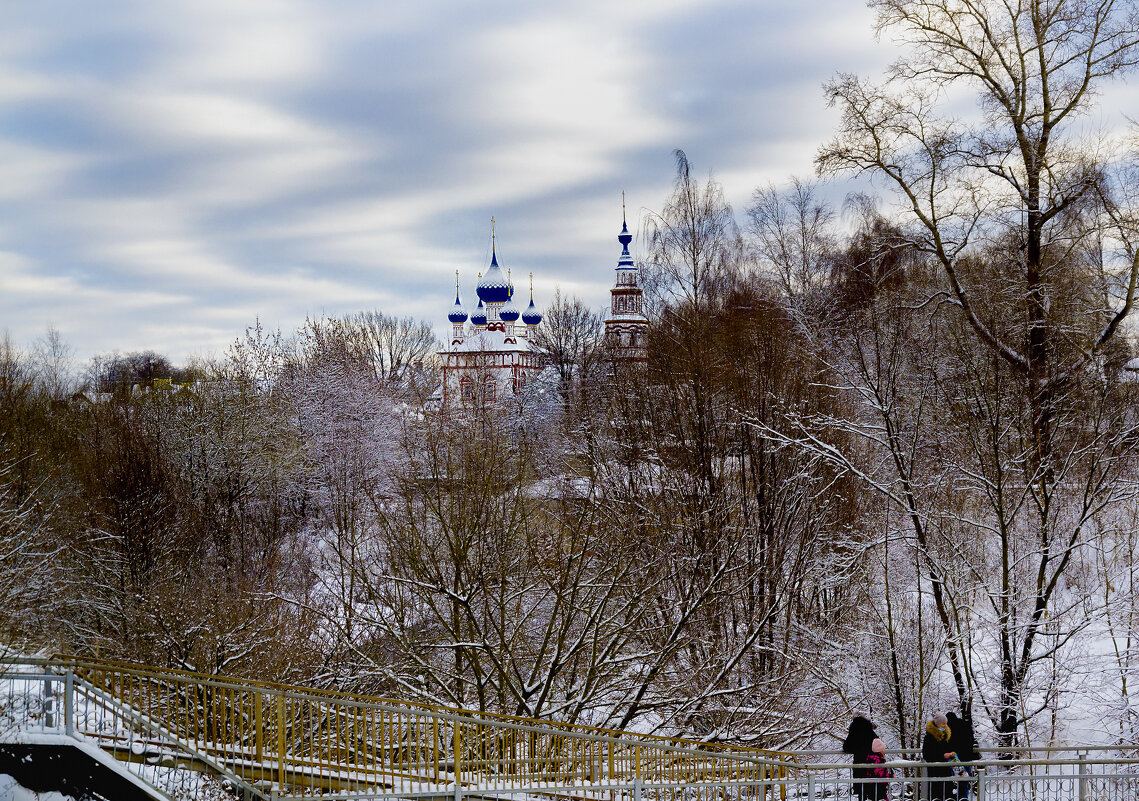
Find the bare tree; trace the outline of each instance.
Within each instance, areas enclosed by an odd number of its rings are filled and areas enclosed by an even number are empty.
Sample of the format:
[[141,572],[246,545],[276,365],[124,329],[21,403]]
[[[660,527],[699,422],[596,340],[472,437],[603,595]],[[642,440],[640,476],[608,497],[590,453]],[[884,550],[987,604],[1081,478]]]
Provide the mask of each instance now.
[[[940,470],[929,463],[936,443],[936,418],[931,409],[936,389],[922,369],[932,350],[920,346],[927,313],[899,293],[897,276],[913,269],[912,253],[890,247],[895,235],[878,216],[865,217],[843,251],[830,254],[833,269],[827,307],[795,316],[807,350],[827,364],[828,383],[840,394],[844,402],[822,409],[794,408],[779,417],[753,417],[748,421],[773,443],[810,452],[881,496],[885,508],[873,497],[859,520],[865,531],[848,542],[868,582],[883,588],[863,601],[878,614],[850,620],[871,642],[853,648],[869,674],[868,698],[889,709],[892,719],[886,718],[903,743],[915,745],[920,733],[920,714],[926,703],[924,688],[936,667],[925,644],[921,577],[929,582],[929,595],[941,632],[956,631],[944,564],[932,560],[922,546],[930,541],[929,495],[922,490],[940,482]],[[962,694],[967,694],[967,680],[958,639],[946,639],[951,672]]]
[[[1094,475],[1115,462],[1116,443],[1099,430],[1097,410],[1074,411],[1072,388],[1086,379],[1132,309],[1139,260],[1124,264],[1124,293],[1117,304],[1096,303],[1070,291],[1088,278],[1076,252],[1105,218],[1092,212],[1104,174],[1112,169],[1097,146],[1081,141],[1076,119],[1091,108],[1097,87],[1131,69],[1139,59],[1139,15],[1132,1],[1038,0],[1013,4],[987,0],[874,0],[880,33],[893,33],[910,47],[880,86],[841,74],[826,89],[844,115],[838,137],[820,150],[816,162],[821,173],[869,172],[884,178],[896,191],[912,223],[908,244],[931,257],[944,279],[940,297],[958,311],[981,346],[1001,360],[1019,385],[1024,403],[1024,457],[1005,454],[998,469],[1022,474],[1024,491],[1012,521],[1002,493],[980,492],[992,504],[990,524],[1035,545],[1026,552],[1007,546],[1019,565],[1031,557],[1035,569],[1014,577],[1009,563],[1003,568],[1004,591],[994,591],[1001,696],[989,709],[1000,737],[1009,742],[1025,718],[1025,682],[1034,663],[1047,610],[1088,533],[1089,515],[1116,497],[1113,487],[1078,481],[1070,468],[1080,464]],[[957,119],[939,113],[950,88],[973,91],[981,110],[969,119]],[[1061,422],[1083,417],[1085,437],[1064,438]]]
[[435,360],[439,345],[430,324],[408,317],[398,318],[379,311],[368,311],[345,317],[344,322],[352,330],[358,332],[366,346],[366,352],[376,374],[382,381],[399,383],[407,387],[422,390],[425,385],[431,382],[436,367]]
[[74,350],[63,338],[58,329],[50,325],[44,335],[37,340],[33,349],[33,356],[40,382],[46,389],[52,398],[58,401],[67,398],[72,392],[75,385],[74,377],[71,373]]
[[52,529],[55,487],[50,484],[49,475],[36,469],[43,443],[43,430],[35,431],[42,424],[47,405],[53,398],[54,383],[21,354],[6,335],[0,341],[0,512],[0,656],[9,647],[18,646],[37,636],[42,640],[55,634],[55,627],[43,623],[61,608],[55,601],[61,593],[62,574],[56,560],[62,548]]
[[756,189],[747,212],[749,220],[748,231],[752,236],[761,262],[770,266],[786,297],[793,302],[818,304],[830,273],[830,260],[837,246],[833,231],[834,213],[830,206],[818,198],[817,187],[814,183],[793,177],[789,188],[782,190],[772,185]]
[[554,299],[544,312],[542,324],[538,327],[531,343],[558,372],[561,377],[563,396],[567,395],[575,380],[579,380],[591,372],[598,363],[601,355],[602,339],[602,323],[600,315],[586,306],[579,297],[563,297],[559,286],[555,291]]
[[317,546],[314,552],[316,597],[326,622],[324,636],[329,674],[341,682],[346,665],[352,664],[351,648],[358,643],[358,614],[361,580],[359,565],[368,559],[376,543],[375,503],[389,495],[390,467],[386,464],[399,440],[401,426],[395,400],[404,388],[387,372],[376,372],[375,331],[353,320],[321,319],[307,321],[299,336],[284,388],[300,444],[300,469],[294,478],[312,506],[305,522],[309,540]]
[[795,328],[773,286],[753,269],[719,184],[695,179],[688,159],[678,152],[675,187],[662,212],[650,215],[648,267],[660,278],[644,370],[618,369],[607,383],[602,418],[591,433],[591,472],[611,513],[624,515],[620,528],[663,557],[653,567],[659,580],[636,642],[652,657],[641,660],[620,697],[618,726],[652,716],[669,727],[708,738],[748,737],[767,743],[785,742],[805,734],[785,713],[808,705],[826,715],[834,686],[819,694],[818,677],[835,654],[821,624],[847,605],[848,560],[841,555],[837,534],[852,507],[843,504],[845,478],[811,455],[770,447],[748,422],[752,417],[769,421],[782,415],[782,404],[826,405],[828,392],[811,383],[819,364],[804,356]]
[[690,162],[682,150],[674,152],[676,163],[676,174],[673,193],[661,213],[650,213],[646,218],[646,238],[650,251],[646,266],[651,274],[649,283],[656,293],[685,301],[695,315],[709,312],[707,304],[717,285],[738,270],[742,246],[732,210],[725,198],[720,183],[710,179],[703,184],[693,176]]

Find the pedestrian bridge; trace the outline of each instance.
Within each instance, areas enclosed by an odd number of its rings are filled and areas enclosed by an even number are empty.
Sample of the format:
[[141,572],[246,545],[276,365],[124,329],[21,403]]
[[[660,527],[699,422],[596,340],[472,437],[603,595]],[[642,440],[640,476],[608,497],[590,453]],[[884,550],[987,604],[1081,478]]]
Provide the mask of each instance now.
[[256,681],[238,680],[101,660],[54,658],[14,660],[4,676],[4,729],[58,735],[94,743],[160,787],[171,782],[163,773],[205,773],[253,798],[370,797],[459,797],[470,791],[576,791],[587,787],[613,789],[656,783],[679,785],[705,781],[759,784],[785,777],[789,755],[763,750],[653,736]]
[[[255,681],[239,680],[102,660],[57,657],[49,659],[15,659],[0,665],[0,772],[40,770],[34,760],[69,752],[72,773],[106,774],[113,769],[132,785],[101,793],[104,797],[176,799],[349,799],[415,798],[461,801],[467,796],[508,800],[564,799],[575,801],[782,801],[789,799],[917,799],[951,789],[954,798],[1131,801],[1139,797],[1139,748],[1008,754],[981,764],[977,778],[942,785],[925,778],[922,764],[897,758],[893,782],[852,782],[848,766],[830,752],[781,752],[655,736]],[[88,772],[75,768],[75,760],[87,760]]]

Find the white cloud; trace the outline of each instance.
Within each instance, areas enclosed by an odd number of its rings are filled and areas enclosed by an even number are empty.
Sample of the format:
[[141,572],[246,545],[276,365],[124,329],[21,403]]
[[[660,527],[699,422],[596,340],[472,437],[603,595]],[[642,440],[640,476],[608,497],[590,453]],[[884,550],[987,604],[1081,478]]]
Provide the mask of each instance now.
[[[60,82],[32,71],[13,69],[0,70],[0,108],[27,102],[55,97],[63,94],[64,89]],[[3,54],[0,50],[0,63],[3,63]]]
[[58,187],[77,169],[90,161],[82,156],[0,139],[0,203],[22,201],[26,202],[34,198],[42,199]]
[[877,69],[866,9],[847,0],[825,0],[809,7],[778,3],[580,0],[554,5],[502,1],[479,5],[426,2],[377,5],[369,0],[182,0],[160,3],[108,0],[95,6],[22,5],[0,43],[0,249],[0,317],[19,338],[30,339],[52,318],[87,352],[155,347],[174,356],[223,347],[256,317],[288,330],[309,314],[344,313],[374,306],[442,323],[454,269],[463,268],[465,292],[484,263],[489,215],[499,215],[502,253],[518,274],[534,270],[539,304],[549,299],[555,285],[600,304],[612,279],[621,188],[630,190],[630,222],[636,227],[641,206],[659,206],[670,187],[672,147],[685,147],[701,172],[714,168],[734,200],[749,195],[754,184],[800,172],[832,125],[817,84],[836,69]]
[[147,92],[110,92],[103,105],[107,112],[116,117],[143,137],[159,137],[163,140],[209,147],[272,145],[283,142],[320,142],[327,137],[319,128],[293,115],[284,113],[267,104],[232,95],[216,93],[151,90]]
[[260,87],[286,85],[313,79],[320,73],[324,63],[325,32],[334,16],[323,5],[282,0],[246,0],[236,3],[225,0],[184,0],[180,2],[148,3],[133,20],[164,45],[163,52],[152,70],[139,79],[156,86],[189,86]]
[[69,275],[49,272],[33,260],[21,254],[0,251],[0,281],[10,302],[39,307],[57,306],[62,310],[73,309],[85,305],[102,306],[108,309],[132,310],[150,307],[169,306],[187,301],[187,296],[174,293],[135,289],[126,293],[86,284]]

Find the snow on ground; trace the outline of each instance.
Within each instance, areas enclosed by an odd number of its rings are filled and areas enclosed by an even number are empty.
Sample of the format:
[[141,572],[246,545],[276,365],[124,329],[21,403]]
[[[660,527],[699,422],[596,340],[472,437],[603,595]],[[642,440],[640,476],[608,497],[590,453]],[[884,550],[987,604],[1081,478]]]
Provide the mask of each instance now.
[[28,789],[17,783],[12,776],[5,774],[0,774],[0,801],[77,801],[73,796],[66,796],[54,791],[43,793],[37,793]]

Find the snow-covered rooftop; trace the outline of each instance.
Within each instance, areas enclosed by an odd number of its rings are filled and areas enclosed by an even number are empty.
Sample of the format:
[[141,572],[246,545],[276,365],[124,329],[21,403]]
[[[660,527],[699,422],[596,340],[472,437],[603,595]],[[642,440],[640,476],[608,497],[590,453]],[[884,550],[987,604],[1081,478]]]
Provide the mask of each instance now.
[[516,342],[506,342],[505,332],[497,330],[485,330],[468,337],[458,344],[453,344],[441,350],[440,354],[451,353],[510,352],[526,353],[534,350],[528,340],[524,337],[515,335]]

